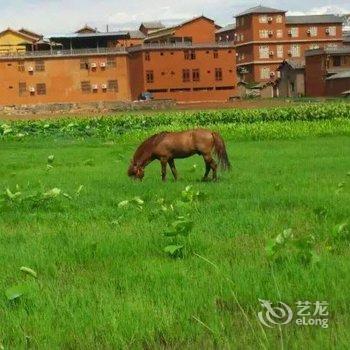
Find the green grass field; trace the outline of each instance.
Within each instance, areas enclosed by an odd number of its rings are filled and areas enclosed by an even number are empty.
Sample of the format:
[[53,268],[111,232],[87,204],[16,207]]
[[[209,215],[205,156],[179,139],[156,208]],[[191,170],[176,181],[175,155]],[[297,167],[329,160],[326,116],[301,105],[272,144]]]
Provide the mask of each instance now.
[[[161,183],[159,163],[150,164],[143,183],[128,180],[126,170],[131,156],[139,140],[125,137],[120,140],[61,138],[33,138],[0,142],[0,190],[20,191],[24,201],[5,197],[0,214],[0,349],[251,349],[350,348],[350,303],[348,290],[350,283],[349,237],[344,235],[335,240],[332,235],[350,216],[350,142],[347,136],[311,137],[293,140],[237,141],[227,131],[225,135],[233,168],[230,173],[220,173],[219,182],[200,183],[204,170],[202,158],[196,157],[176,162],[181,180],[175,183],[169,174],[167,183]],[[328,301],[329,327],[286,325],[269,329],[260,324],[257,315],[262,309],[258,299],[282,301],[294,308],[297,301]],[[185,246],[182,258],[172,258],[163,251],[172,239],[163,235],[176,215],[185,211],[194,226],[187,238],[179,238]],[[312,238],[312,244],[304,249],[319,257],[308,261],[299,259],[298,250],[287,244],[282,248],[278,259],[270,259],[265,248],[269,241],[289,227],[297,239]],[[171,211],[171,203],[178,203],[187,184],[204,193],[203,198]],[[58,187],[72,198],[61,195],[42,202],[27,195],[41,193]],[[6,300],[5,291],[16,284],[24,290],[24,294],[12,301]],[[122,206],[117,204],[136,196],[145,202],[140,208],[134,205]],[[19,270],[22,265],[37,271],[37,279]],[[47,168],[48,155],[54,155],[51,169]],[[168,212],[162,212],[160,202],[163,197]]]

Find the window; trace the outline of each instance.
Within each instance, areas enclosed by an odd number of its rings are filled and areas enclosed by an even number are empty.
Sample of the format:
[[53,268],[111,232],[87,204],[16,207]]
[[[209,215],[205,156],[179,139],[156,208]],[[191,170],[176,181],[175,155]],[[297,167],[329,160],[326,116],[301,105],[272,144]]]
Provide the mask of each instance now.
[[214,50],[213,53],[213,57],[216,59],[219,57],[218,50]]
[[268,30],[259,30],[259,37],[262,38],[267,38],[269,37]]
[[314,44],[310,44],[309,47],[309,49],[312,49],[310,50],[314,49],[318,49],[319,47],[319,45],[315,43]]
[[338,47],[338,44],[334,43],[329,43],[331,44],[327,44],[326,47],[327,48],[328,48],[332,49],[333,47],[333,49]]
[[290,33],[291,37],[296,38],[294,37],[298,37],[299,33],[299,31],[298,27],[293,27],[290,29]]
[[46,84],[44,83],[38,83],[36,86],[37,95],[46,95]]
[[277,15],[276,18],[276,23],[282,23],[283,19],[282,15]]
[[91,91],[91,85],[90,81],[82,81],[81,84],[81,89],[83,93],[90,93]]
[[282,29],[278,29],[277,31],[276,29],[276,37],[278,38],[282,38],[283,36],[283,30]]
[[190,70],[188,69],[183,69],[182,74],[182,78],[183,82],[189,82],[190,80]]
[[200,81],[200,70],[198,69],[193,69],[192,72],[192,79],[195,83],[196,82]]
[[259,17],[259,23],[267,23],[268,21],[268,16],[266,15],[262,15],[260,16]]
[[150,53],[149,52],[145,52],[145,61],[150,61]]
[[17,64],[18,70],[18,71],[23,72],[25,71],[25,68],[24,61],[18,61],[18,66]]
[[240,36],[240,41],[244,41],[244,35],[242,33]]
[[310,27],[308,31],[308,33],[309,33],[311,37],[313,37],[317,36],[317,27]]
[[283,45],[277,45],[276,50],[277,48],[277,58],[283,58],[284,54],[284,50]]
[[80,61],[80,69],[87,69],[85,70],[89,69],[89,60],[85,58],[82,58]]
[[40,72],[41,71],[45,71],[45,62],[42,60],[39,60],[35,61],[35,70]]
[[146,82],[149,83],[153,83],[154,81],[154,75],[153,70],[147,70],[146,73]]
[[27,90],[27,86],[25,82],[20,82],[19,85],[19,96],[24,96],[26,94]]
[[296,44],[292,45],[291,46],[291,53],[292,57],[300,57],[300,46]]
[[331,36],[336,36],[336,27],[334,26],[332,26],[328,28],[328,34]]
[[241,17],[241,26],[243,26],[245,21],[245,17]]
[[259,56],[261,59],[265,58],[269,58],[269,46],[267,45],[263,45],[259,46]]
[[341,57],[339,56],[334,56],[333,59],[333,65],[334,67],[338,67],[341,66]]
[[260,78],[263,79],[269,79],[270,77],[270,68],[268,67],[264,67],[260,68]]
[[220,68],[215,68],[215,80],[218,81],[222,81],[222,69]]
[[116,58],[114,57],[107,57],[107,68],[115,68],[116,66]]
[[184,59],[187,60],[192,60],[196,59],[196,54],[194,50],[185,50],[184,53]]
[[118,81],[116,80],[109,80],[107,83],[107,90],[110,92],[118,92]]

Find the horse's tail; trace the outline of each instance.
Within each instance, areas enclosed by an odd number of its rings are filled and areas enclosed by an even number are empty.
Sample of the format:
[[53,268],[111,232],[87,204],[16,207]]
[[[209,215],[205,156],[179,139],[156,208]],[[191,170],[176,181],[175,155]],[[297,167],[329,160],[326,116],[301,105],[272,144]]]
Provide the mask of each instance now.
[[230,170],[231,166],[227,153],[225,144],[223,139],[219,133],[213,132],[212,134],[214,141],[214,151],[218,159],[219,164],[223,170]]

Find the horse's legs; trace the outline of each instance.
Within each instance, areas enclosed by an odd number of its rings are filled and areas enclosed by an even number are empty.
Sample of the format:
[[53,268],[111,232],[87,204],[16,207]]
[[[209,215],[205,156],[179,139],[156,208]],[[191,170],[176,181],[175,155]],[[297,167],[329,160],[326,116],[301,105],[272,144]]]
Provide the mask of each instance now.
[[210,169],[212,169],[213,173],[213,180],[217,180],[217,165],[215,161],[212,157],[211,154],[205,154],[203,156],[206,166],[206,171],[203,180],[207,180]]
[[216,181],[217,179],[217,164],[214,159],[212,159],[210,164],[213,171],[213,180]]
[[168,162],[168,163],[170,167],[175,180],[176,182],[177,178],[177,171],[175,166],[174,159],[170,159]]
[[162,181],[166,181],[166,172],[167,160],[166,158],[162,158],[160,159],[161,165],[161,169]]
[[208,175],[211,169],[210,163],[205,156],[203,156],[205,164],[206,169],[205,172],[203,179],[203,181],[206,181],[208,179]]

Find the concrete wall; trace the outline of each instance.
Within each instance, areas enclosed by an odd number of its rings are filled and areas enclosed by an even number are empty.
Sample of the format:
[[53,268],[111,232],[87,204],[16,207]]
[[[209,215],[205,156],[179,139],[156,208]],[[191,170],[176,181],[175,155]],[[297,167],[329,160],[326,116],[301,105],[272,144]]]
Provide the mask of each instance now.
[[[300,69],[295,70],[285,65],[281,70],[281,76],[279,84],[278,83],[279,95],[281,97],[297,97],[305,95],[305,87],[304,70]],[[292,84],[294,84],[294,91],[292,91]]]

